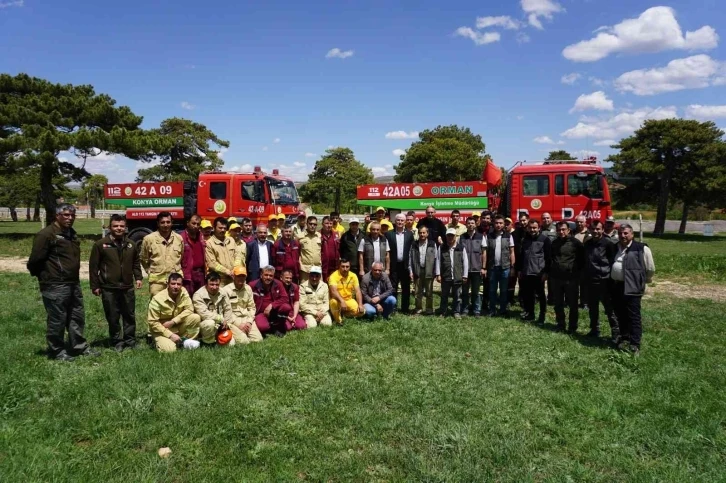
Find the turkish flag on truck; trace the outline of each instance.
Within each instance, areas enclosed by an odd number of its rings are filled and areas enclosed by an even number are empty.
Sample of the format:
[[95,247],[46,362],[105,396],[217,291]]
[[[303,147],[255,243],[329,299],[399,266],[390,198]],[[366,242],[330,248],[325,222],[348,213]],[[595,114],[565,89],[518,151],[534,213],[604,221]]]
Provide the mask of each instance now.
[[484,180],[489,186],[494,187],[498,186],[500,184],[502,175],[499,167],[494,164],[493,160],[489,159],[486,165],[484,172]]

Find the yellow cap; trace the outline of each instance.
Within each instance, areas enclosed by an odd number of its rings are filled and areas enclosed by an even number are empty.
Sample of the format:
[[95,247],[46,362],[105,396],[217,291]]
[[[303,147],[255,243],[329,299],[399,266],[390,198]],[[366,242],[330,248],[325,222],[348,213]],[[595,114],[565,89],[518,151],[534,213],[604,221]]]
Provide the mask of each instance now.
[[475,212],[472,212],[471,216],[474,217],[481,217],[481,212],[477,211],[473,211]]
[[277,219],[280,220],[285,220],[286,218],[287,217],[283,214],[281,213],[277,215]]
[[270,216],[269,214],[268,221],[276,220],[277,219],[277,215],[275,214],[271,214]]
[[384,207],[380,206],[376,208],[376,212],[380,211],[384,211],[384,212],[386,211]]
[[235,266],[233,270],[233,274],[234,276],[245,275],[246,277],[247,273],[246,268],[242,266]]
[[512,219],[508,217],[506,218],[505,219],[506,222],[512,223]]
[[236,229],[240,229],[242,228],[239,224],[235,222],[236,223],[232,223],[229,227],[229,231],[235,230]]
[[200,226],[202,229],[207,228],[211,228],[212,226],[211,222],[210,221],[205,219],[201,221]]
[[394,228],[393,227],[393,225],[390,221],[383,219],[380,223],[381,225],[385,225],[390,229]]
[[231,223],[237,222],[237,218],[233,216],[231,216],[226,220]]

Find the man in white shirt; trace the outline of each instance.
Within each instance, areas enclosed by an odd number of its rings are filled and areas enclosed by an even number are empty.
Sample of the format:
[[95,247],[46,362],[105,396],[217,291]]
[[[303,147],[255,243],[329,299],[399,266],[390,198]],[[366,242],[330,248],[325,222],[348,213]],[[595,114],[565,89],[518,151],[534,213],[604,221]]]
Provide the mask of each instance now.
[[452,300],[451,307],[451,311],[457,319],[461,318],[461,299],[462,285],[468,280],[468,255],[464,246],[456,243],[456,229],[452,228],[448,228],[445,235],[446,239],[445,244],[441,246],[440,257],[440,275],[436,278],[441,285],[441,301],[439,311],[441,316],[446,316],[449,311],[449,296]]
[[646,283],[650,283],[655,272],[655,267],[651,250],[647,245],[634,241],[633,228],[628,224],[622,224],[619,229],[620,240],[610,275],[612,280],[611,293],[613,305],[616,313],[620,330],[620,336],[617,342],[619,350],[629,350],[634,355],[638,355],[641,343],[642,331],[641,308],[641,300],[646,288]]

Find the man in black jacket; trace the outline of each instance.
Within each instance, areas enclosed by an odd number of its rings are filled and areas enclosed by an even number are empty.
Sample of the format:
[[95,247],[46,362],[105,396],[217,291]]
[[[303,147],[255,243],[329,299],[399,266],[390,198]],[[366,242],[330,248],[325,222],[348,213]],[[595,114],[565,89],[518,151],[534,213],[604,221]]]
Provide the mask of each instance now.
[[590,331],[587,336],[599,337],[600,333],[599,316],[599,304],[602,302],[611,330],[611,336],[614,342],[619,336],[619,330],[617,318],[615,317],[611,301],[609,283],[611,267],[618,249],[616,244],[606,235],[603,223],[599,220],[594,220],[591,225],[592,237],[585,242],[585,278],[587,285],[588,303],[590,323]]
[[423,227],[427,228],[429,232],[429,240],[433,241],[439,246],[443,245],[445,241],[446,226],[442,221],[435,217],[436,209],[432,206],[428,206],[426,209],[426,217],[418,222],[417,229],[419,230]]
[[[90,287],[93,294],[101,297],[105,315],[109,325],[109,334],[111,344],[117,352],[136,347],[135,295],[134,290],[141,288],[143,280],[138,248],[126,235],[126,220],[123,215],[113,214],[110,219],[110,234],[93,244],[89,264]],[[119,322],[123,318],[123,330]]]
[[567,332],[572,334],[576,333],[578,325],[578,315],[577,295],[578,285],[584,263],[584,248],[581,242],[572,236],[567,222],[561,221],[556,224],[557,237],[551,244],[551,263],[548,281],[551,283],[557,326],[559,330],[565,330],[565,317],[564,306],[566,301],[569,311],[569,326]]
[[349,260],[351,265],[350,271],[360,278],[358,266],[358,248],[362,239],[365,235],[361,229],[360,231],[360,222],[358,218],[352,218],[349,223],[349,228],[341,237],[339,246],[340,254],[340,259]]
[[398,298],[399,284],[401,289],[401,302],[400,311],[405,314],[409,312],[410,306],[410,297],[411,281],[409,267],[410,250],[414,240],[413,233],[405,229],[406,216],[400,212],[395,218],[395,229],[385,234],[390,251],[390,278],[393,288],[393,296]]
[[484,238],[481,233],[476,232],[476,220],[472,217],[467,217],[466,224],[467,231],[459,237],[459,244],[465,248],[469,259],[468,264],[468,277],[462,288],[462,302],[460,310],[462,315],[468,315],[479,316],[481,312],[482,302],[482,296],[480,292],[483,276],[486,272],[485,270],[483,250],[482,246]]
[[520,255],[516,261],[523,303],[523,311],[520,317],[526,321],[535,321],[534,311],[535,295],[539,298],[539,313],[537,321],[540,325],[544,324],[547,305],[544,290],[544,285],[547,279],[551,260],[551,242],[547,236],[540,233],[538,220],[530,219],[527,224],[527,232],[521,240]]
[[[75,231],[72,227],[76,216],[76,209],[73,205],[62,203],[56,207],[56,218],[54,222],[36,234],[27,267],[31,275],[37,277],[43,301],[47,314],[47,327],[46,336],[48,347],[48,358],[68,362],[75,360],[74,355],[98,356],[100,354],[89,347],[84,336],[85,318],[83,296],[79,282],[80,260],[80,244]],[[66,351],[64,337],[67,328],[69,343],[73,356]]]

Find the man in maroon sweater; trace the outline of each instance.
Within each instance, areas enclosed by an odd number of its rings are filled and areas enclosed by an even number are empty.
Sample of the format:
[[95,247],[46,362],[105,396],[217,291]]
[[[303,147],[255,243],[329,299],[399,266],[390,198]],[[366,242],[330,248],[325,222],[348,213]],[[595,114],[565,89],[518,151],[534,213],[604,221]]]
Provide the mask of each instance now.
[[333,221],[328,215],[322,219],[323,226],[321,230],[321,257],[323,276],[323,280],[326,284],[330,275],[338,269],[338,265],[340,258],[340,236],[337,231],[333,230]]
[[293,314],[293,307],[290,303],[290,298],[282,282],[274,278],[275,270],[273,266],[269,265],[262,268],[260,278],[250,283],[256,308],[255,323],[259,330],[264,335],[271,333],[280,336],[284,335],[287,329],[286,324],[289,315]]
[[292,307],[292,311],[288,315],[285,324],[286,331],[307,329],[307,325],[303,318],[299,313],[300,298],[299,295],[299,286],[292,281],[292,270],[283,270],[281,280],[288,298],[288,304]]
[[187,222],[185,230],[180,234],[183,241],[183,254],[181,264],[183,275],[183,287],[188,291],[190,298],[198,290],[205,285],[205,250],[206,242],[200,232],[201,217],[198,215],[192,215]]
[[272,250],[272,258],[271,263],[275,268],[275,278],[282,280],[282,275],[283,271],[288,270],[292,272],[292,280],[295,284],[299,283],[300,257],[300,250],[299,243],[293,239],[292,232],[292,228],[288,226],[283,229],[281,238],[274,243]]

